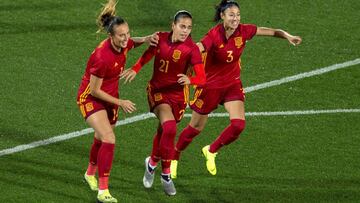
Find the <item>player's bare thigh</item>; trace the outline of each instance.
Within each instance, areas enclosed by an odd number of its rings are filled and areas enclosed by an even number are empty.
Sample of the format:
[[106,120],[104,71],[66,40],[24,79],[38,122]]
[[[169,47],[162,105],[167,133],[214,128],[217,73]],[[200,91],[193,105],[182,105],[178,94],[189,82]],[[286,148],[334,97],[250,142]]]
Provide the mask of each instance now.
[[239,100],[234,100],[236,101],[229,101],[224,103],[224,106],[226,110],[229,114],[229,118],[232,119],[240,119],[245,120],[245,113],[244,102]]
[[110,143],[115,143],[115,135],[113,131],[114,125],[111,125],[108,119],[107,113],[106,110],[101,110],[94,113],[87,118],[86,122],[94,129],[95,133],[95,137],[103,142]]
[[[99,134],[95,132],[94,135],[94,136],[97,140],[101,140],[101,138]],[[115,124],[111,125],[111,127],[114,131],[115,125]]]
[[160,121],[161,124],[169,120],[175,120],[174,116],[172,112],[172,109],[170,105],[166,103],[162,103],[155,107],[153,111],[154,113]]

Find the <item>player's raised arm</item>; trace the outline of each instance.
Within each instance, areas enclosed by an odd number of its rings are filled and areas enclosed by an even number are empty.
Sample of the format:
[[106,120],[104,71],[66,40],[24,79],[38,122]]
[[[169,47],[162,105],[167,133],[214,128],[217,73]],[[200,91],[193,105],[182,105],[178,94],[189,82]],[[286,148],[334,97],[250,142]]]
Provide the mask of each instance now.
[[133,67],[126,70],[120,75],[120,79],[125,79],[124,84],[128,83],[126,82],[131,82],[136,76],[139,71],[140,71],[142,67],[152,59],[156,52],[156,50],[157,48],[153,46],[150,46],[143,54],[138,60],[136,63]]
[[289,42],[290,43],[295,46],[300,44],[302,41],[301,37],[297,36],[294,36],[283,30],[279,29],[270,28],[264,27],[258,27],[257,30],[256,35],[259,36],[272,36],[280,38],[287,39]]
[[156,46],[158,43],[159,37],[157,33],[159,32],[156,32],[152,34],[144,37],[134,37],[130,38],[134,41],[135,45],[135,47],[136,47],[144,43],[148,43],[151,46]]

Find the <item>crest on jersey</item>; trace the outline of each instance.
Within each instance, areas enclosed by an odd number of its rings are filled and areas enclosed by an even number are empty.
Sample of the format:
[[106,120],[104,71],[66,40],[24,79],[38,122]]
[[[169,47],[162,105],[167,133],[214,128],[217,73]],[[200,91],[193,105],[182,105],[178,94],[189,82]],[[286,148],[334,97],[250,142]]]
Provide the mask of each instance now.
[[181,51],[176,49],[177,50],[174,50],[172,57],[173,57],[173,61],[176,62],[180,59],[181,55]]
[[235,45],[238,49],[239,48],[243,45],[242,38],[243,37],[237,37],[233,40],[235,40]]
[[87,112],[89,112],[93,110],[94,109],[93,104],[94,103],[90,102],[86,104],[85,107]]
[[220,49],[223,48],[224,48],[224,44],[221,44],[219,47]]
[[162,99],[162,94],[160,93],[156,93],[154,96],[156,102],[159,101],[163,100]]

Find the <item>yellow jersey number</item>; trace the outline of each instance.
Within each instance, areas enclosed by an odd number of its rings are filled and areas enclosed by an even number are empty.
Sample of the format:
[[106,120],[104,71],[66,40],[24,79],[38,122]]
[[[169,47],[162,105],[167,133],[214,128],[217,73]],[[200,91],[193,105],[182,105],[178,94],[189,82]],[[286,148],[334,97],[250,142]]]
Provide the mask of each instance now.
[[232,54],[233,54],[233,51],[227,51],[228,55],[227,57],[228,57],[226,61],[226,62],[231,63],[232,62],[234,58]]
[[159,70],[162,72],[167,73],[169,65],[169,61],[161,59],[160,62],[161,65],[160,66]]

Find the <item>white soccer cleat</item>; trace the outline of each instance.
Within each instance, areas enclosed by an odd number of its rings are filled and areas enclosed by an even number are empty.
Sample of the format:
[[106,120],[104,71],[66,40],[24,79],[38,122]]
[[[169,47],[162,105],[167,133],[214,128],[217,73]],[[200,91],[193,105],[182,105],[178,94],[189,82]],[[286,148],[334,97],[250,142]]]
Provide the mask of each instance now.
[[170,196],[174,196],[176,194],[176,190],[173,182],[170,177],[166,178],[169,180],[165,180],[162,176],[160,179],[161,179],[161,184],[162,182],[163,189],[165,193],[166,194]]
[[145,188],[151,188],[153,184],[154,180],[155,172],[155,170],[151,172],[149,170],[149,165],[150,157],[147,157],[145,160],[145,170],[143,178],[143,184]]

